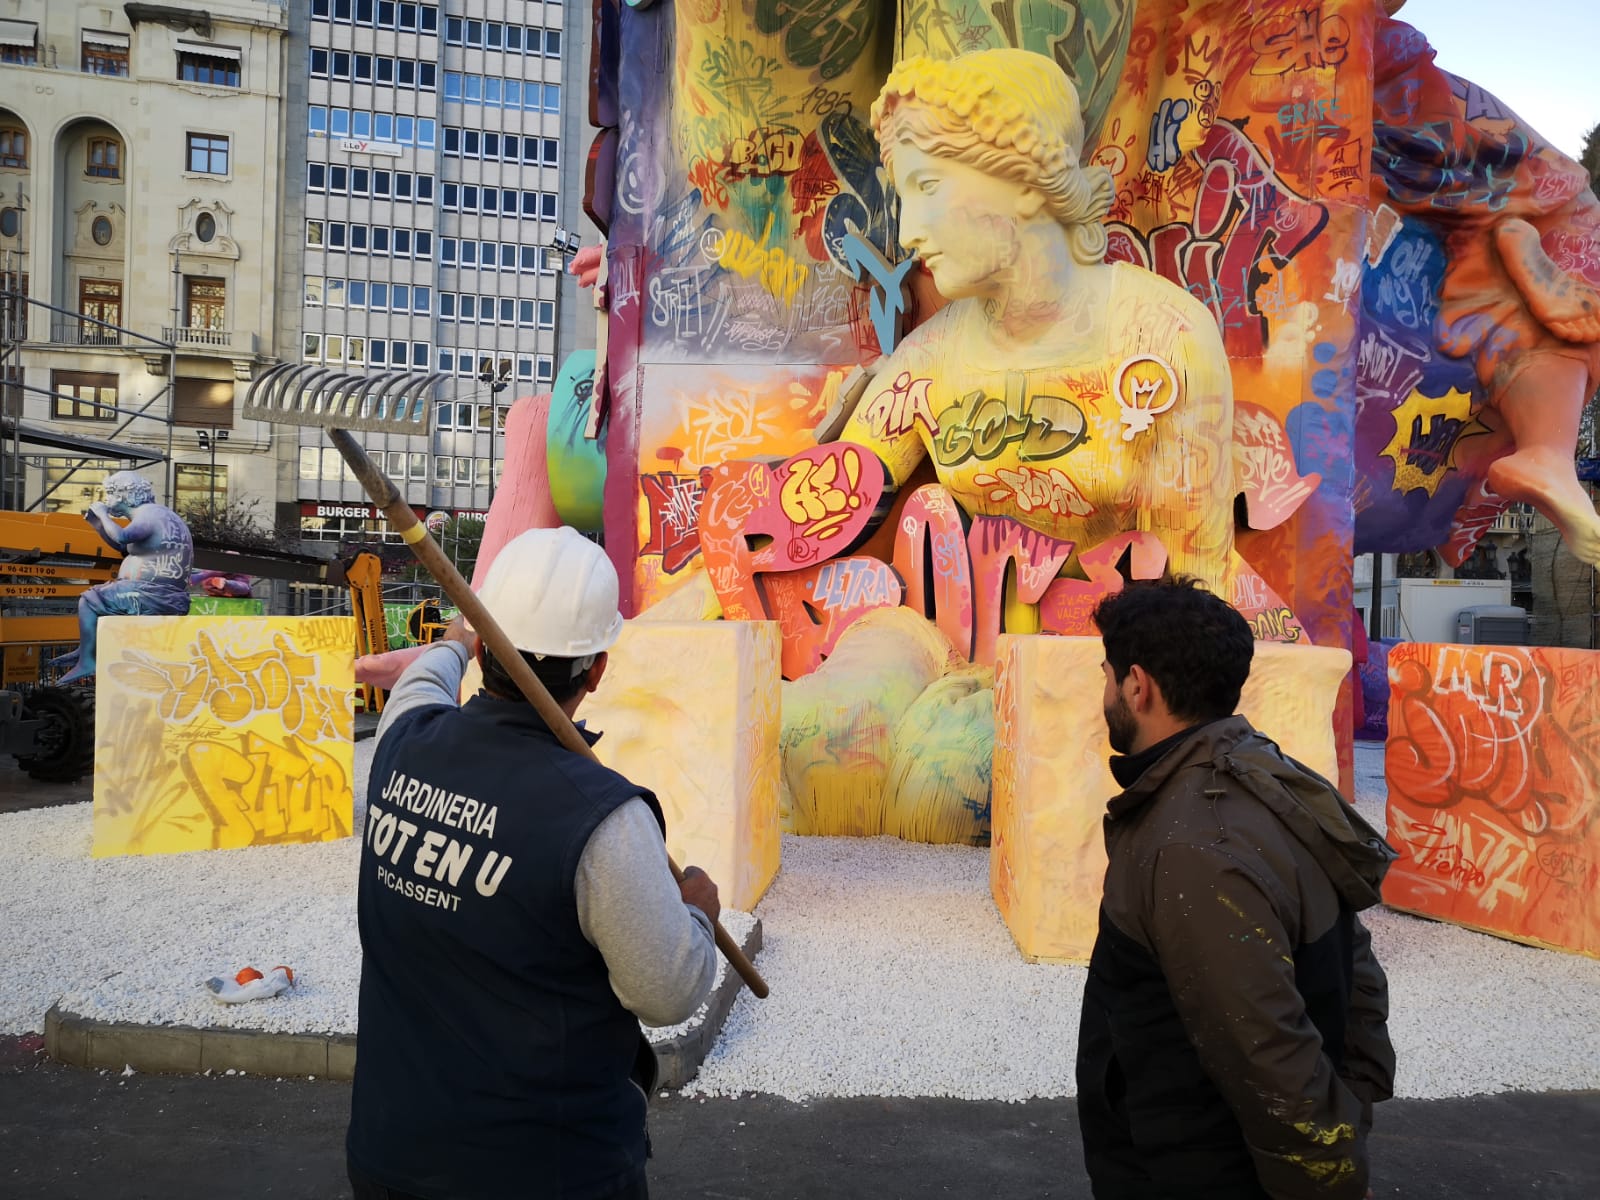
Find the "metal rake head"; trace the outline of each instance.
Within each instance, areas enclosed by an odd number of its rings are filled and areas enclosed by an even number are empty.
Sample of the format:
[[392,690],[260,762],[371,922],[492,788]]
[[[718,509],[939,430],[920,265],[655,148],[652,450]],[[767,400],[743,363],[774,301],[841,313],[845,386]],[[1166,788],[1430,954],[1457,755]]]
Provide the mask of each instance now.
[[271,423],[304,425],[382,433],[427,434],[435,387],[448,377],[443,374],[392,373],[373,375],[346,374],[319,365],[283,364],[267,371],[250,386],[241,412],[244,417]]

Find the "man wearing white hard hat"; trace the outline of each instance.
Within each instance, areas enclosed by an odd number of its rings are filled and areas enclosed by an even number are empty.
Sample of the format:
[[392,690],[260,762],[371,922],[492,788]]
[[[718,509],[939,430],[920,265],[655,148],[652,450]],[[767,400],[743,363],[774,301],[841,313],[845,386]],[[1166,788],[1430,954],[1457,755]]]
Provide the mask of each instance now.
[[[669,870],[661,809],[649,791],[561,745],[506,672],[459,622],[404,674],[385,705],[370,775],[357,905],[363,953],[357,1059],[346,1153],[357,1200],[467,1200],[519,1196],[571,1200],[628,1200],[645,1197],[645,1103],[656,1065],[638,1024],[671,1025],[688,1019],[709,992],[717,968],[712,925],[719,911],[716,886],[694,867],[676,884]],[[478,596],[568,716],[599,685],[622,624],[615,571],[602,549],[570,528],[527,531],[499,550]],[[474,656],[483,668],[483,690],[458,707],[462,677]]]

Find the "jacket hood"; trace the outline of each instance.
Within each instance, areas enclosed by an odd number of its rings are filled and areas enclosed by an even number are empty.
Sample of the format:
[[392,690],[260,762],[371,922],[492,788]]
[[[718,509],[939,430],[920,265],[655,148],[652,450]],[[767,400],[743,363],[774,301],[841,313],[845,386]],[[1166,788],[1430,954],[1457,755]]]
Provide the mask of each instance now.
[[1239,715],[1199,727],[1189,739],[1160,758],[1111,807],[1111,818],[1142,802],[1180,769],[1207,766],[1230,775],[1265,807],[1312,854],[1349,908],[1358,912],[1379,903],[1381,882],[1398,853],[1343,797],[1331,782],[1283,753],[1274,742],[1254,730],[1246,718]]

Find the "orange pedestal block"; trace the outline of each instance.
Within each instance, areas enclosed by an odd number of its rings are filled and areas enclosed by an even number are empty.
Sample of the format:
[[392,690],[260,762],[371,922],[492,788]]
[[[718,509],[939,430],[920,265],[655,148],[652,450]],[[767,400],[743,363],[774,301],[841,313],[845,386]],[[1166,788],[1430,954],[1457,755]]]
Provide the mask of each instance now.
[[[1023,956],[1032,961],[1084,961],[1093,947],[1106,862],[1101,824],[1107,800],[1119,790],[1106,765],[1109,754],[1103,711],[1102,645],[1098,638],[1005,636],[1000,639],[997,664],[995,752],[990,877],[993,898]],[[1337,776],[1337,748],[1331,721],[1339,687],[1352,662],[1346,650],[1259,642],[1239,710],[1290,755],[1330,778]]]
[[780,642],[778,626],[771,622],[630,622],[610,654],[610,665],[598,691],[585,702],[579,716],[604,735],[594,749],[603,762],[656,793],[666,816],[669,851],[680,865],[699,865],[718,883],[723,905],[747,911],[755,905],[778,872],[780,849],[779,810]]
[[1388,654],[1391,695],[1386,761],[1389,841],[1402,853],[1385,880],[1384,899],[1388,905],[1519,941],[1600,957],[1600,724],[1600,652],[1563,649],[1401,643]]

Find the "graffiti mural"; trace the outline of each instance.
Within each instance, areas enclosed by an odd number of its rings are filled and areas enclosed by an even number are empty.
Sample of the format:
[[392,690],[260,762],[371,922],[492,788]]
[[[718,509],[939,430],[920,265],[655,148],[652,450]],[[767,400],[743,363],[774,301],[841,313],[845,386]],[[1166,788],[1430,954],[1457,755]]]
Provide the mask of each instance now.
[[98,857],[329,840],[351,833],[353,734],[353,624],[349,618],[224,618],[120,617],[102,621],[100,670],[96,690],[94,854]]
[[[878,607],[904,607],[929,619],[963,663],[989,664],[1002,633],[1086,633],[1093,601],[1129,580],[1173,570],[1198,573],[1242,610],[1259,639],[1336,648],[1350,645],[1352,553],[1430,548],[1461,562],[1511,497],[1542,507],[1582,557],[1600,557],[1600,533],[1555,460],[1570,455],[1574,398],[1593,386],[1599,213],[1567,163],[1482,89],[1437,70],[1424,38],[1364,0],[1028,0],[689,0],[673,5],[596,0],[588,210],[607,240],[584,265],[604,320],[582,428],[594,444],[573,489],[618,567],[624,611],[774,620],[781,632],[784,677],[803,684]],[[1043,123],[1026,113],[1060,79],[1070,100]],[[993,54],[1021,55],[987,79],[963,66]],[[1010,272],[1016,305],[975,285]],[[1350,729],[1352,684],[1345,682],[1334,724]],[[539,491],[507,469],[506,495]]]
[[1576,557],[1600,563],[1600,517],[1574,473],[1573,450],[1579,413],[1600,382],[1600,212],[1584,169],[1559,153],[1484,88],[1438,69],[1424,34],[1398,21],[1382,19],[1375,34],[1372,197],[1375,217],[1362,270],[1357,456],[1366,484],[1358,500],[1357,549],[1410,551],[1438,547],[1452,566],[1464,562],[1496,517],[1511,502],[1531,503],[1553,521]]
[[1560,649],[1401,643],[1389,649],[1390,696],[1387,753],[1389,841],[1402,853],[1385,880],[1384,900],[1391,905],[1522,941],[1600,956],[1600,714],[1592,700],[1600,679],[1600,652]]

